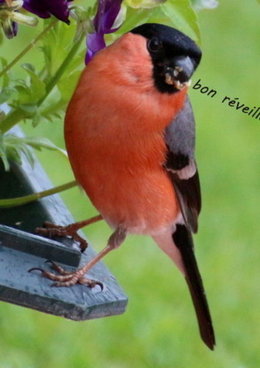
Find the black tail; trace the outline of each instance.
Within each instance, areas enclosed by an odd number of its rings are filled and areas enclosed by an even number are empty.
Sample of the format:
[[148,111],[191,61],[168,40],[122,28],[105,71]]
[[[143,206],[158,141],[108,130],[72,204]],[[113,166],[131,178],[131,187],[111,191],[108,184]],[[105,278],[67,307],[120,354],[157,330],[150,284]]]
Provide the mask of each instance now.
[[195,309],[199,326],[200,333],[202,339],[208,347],[212,350],[214,349],[215,341],[214,331],[207,301],[201,277],[197,264],[193,249],[193,242],[191,234],[184,225],[177,225],[176,230],[173,235],[173,239],[175,244],[180,251],[185,268],[186,279],[190,292]]

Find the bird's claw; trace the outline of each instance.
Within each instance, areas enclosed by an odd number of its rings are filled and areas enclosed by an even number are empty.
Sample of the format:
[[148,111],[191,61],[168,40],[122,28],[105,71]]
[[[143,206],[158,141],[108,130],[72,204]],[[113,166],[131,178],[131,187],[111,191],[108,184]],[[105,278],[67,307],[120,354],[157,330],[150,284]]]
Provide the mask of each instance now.
[[45,223],[44,221],[43,227],[37,227],[35,230],[36,233],[42,236],[52,238],[56,236],[61,237],[69,237],[71,238],[79,244],[81,252],[83,252],[88,246],[88,245],[87,241],[78,234],[76,228],[75,230],[74,224],[71,224],[66,226],[62,226],[51,223],[46,221]]
[[50,264],[50,267],[59,274],[62,275],[66,275],[71,274],[71,271],[67,271],[62,267],[58,265],[58,264],[51,260],[47,260],[44,262]]
[[51,268],[57,272],[58,274],[48,271],[42,268],[38,267],[31,268],[28,272],[36,271],[40,271],[42,274],[42,276],[55,282],[50,286],[55,287],[67,287],[72,286],[78,284],[85,285],[91,288],[95,287],[98,284],[102,291],[103,289],[103,285],[101,282],[90,279],[81,274],[80,272],[76,270],[71,272],[66,270],[52,261],[48,260],[45,262],[51,263]]

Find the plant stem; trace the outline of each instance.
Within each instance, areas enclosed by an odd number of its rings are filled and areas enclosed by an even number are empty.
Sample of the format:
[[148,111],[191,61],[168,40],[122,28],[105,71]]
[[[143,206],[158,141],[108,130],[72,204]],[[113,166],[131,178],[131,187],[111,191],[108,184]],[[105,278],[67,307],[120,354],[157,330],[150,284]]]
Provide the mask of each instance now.
[[64,73],[68,65],[72,60],[74,55],[75,55],[79,48],[84,37],[85,36],[83,36],[79,38],[79,39],[73,46],[70,50],[65,59],[58,69],[53,77],[49,82],[46,87],[46,93],[44,97],[38,102],[38,106],[40,106],[42,103],[44,101],[55,86],[61,77]]
[[58,20],[56,19],[50,23],[42,32],[25,47],[9,64],[0,72],[0,77],[1,77],[13,67],[27,52],[31,50],[40,39],[56,24]]
[[0,131],[3,135],[5,133],[20,121],[26,118],[27,116],[26,112],[22,110],[18,109],[10,112],[7,116],[0,124]]
[[55,194],[60,192],[71,188],[78,185],[76,181],[72,181],[67,183],[50,189],[24,196],[8,199],[0,199],[0,208],[7,208],[20,206],[37,200],[44,197]]

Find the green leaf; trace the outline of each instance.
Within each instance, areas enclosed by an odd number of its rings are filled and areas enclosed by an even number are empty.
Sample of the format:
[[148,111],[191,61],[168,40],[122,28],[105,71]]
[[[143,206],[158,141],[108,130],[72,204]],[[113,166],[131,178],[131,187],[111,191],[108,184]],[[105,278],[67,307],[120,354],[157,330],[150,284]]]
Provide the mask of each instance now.
[[133,28],[141,24],[149,22],[156,23],[160,23],[176,28],[189,36],[196,42],[200,43],[200,34],[199,27],[197,21],[197,17],[188,0],[169,0],[155,8],[149,9],[139,9],[127,8],[127,14],[126,19],[122,26],[118,31],[117,34],[122,34],[127,32]]
[[67,154],[65,150],[59,147],[54,144],[48,139],[44,137],[26,137],[20,138],[19,136],[20,141],[24,144],[31,146],[31,147],[40,151],[44,148],[49,150],[58,152],[62,154],[63,156],[67,157]]
[[68,66],[67,65],[66,71],[62,76],[60,80],[58,81],[57,86],[60,93],[61,99],[62,100],[64,105],[62,108],[66,107],[66,106],[72,95],[75,89],[76,85],[81,73],[83,68],[85,67],[84,63],[85,49],[81,51],[71,60],[71,61]]
[[14,88],[10,88],[6,87],[2,89],[0,93],[0,104],[5,103],[3,102],[9,101],[10,98],[15,91],[15,89]]
[[[43,37],[42,41],[42,45],[41,49],[43,53],[45,61],[44,65],[45,71],[45,76],[46,82],[50,80],[62,63],[66,57],[74,42],[74,36],[76,32],[76,22],[71,22],[70,26],[62,22],[57,22],[57,24]],[[81,61],[82,66],[84,63],[84,58]]]
[[131,7],[134,8],[152,8],[158,6],[159,4],[164,2],[168,0],[125,0],[126,5]]
[[31,93],[30,92],[30,88],[22,81],[17,81],[17,83],[14,88],[17,92],[17,96],[14,102],[15,104],[16,102],[18,106],[21,106],[23,104],[31,103],[30,102],[30,97]]
[[165,3],[161,5],[161,8],[167,18],[168,18],[167,23],[163,23],[171,26],[170,22],[173,22],[175,27],[176,28],[191,37],[195,42],[200,43],[200,32],[197,20],[197,16],[195,12],[192,8],[188,0],[181,0],[183,1],[176,0],[172,0]]
[[50,95],[46,103],[42,103],[44,104],[38,109],[37,113],[34,118],[33,124],[37,125],[40,121],[42,122],[47,120],[48,121],[53,122],[58,119],[60,120],[63,117],[65,109],[66,109],[66,105],[68,101],[65,102],[61,97],[60,93],[55,88],[55,92]]
[[37,106],[32,104],[21,104],[20,107],[20,109],[27,113],[28,114],[32,116],[37,112]]
[[6,116],[5,112],[1,110],[1,105],[0,108],[0,123],[3,119],[4,121],[5,116]]
[[[36,72],[32,64],[27,63],[22,65],[22,68],[25,70],[29,77],[27,80],[16,80],[13,87],[11,91],[5,91],[11,93],[16,92],[15,98],[9,104],[13,106],[13,108],[25,112],[26,117],[33,117],[37,113],[38,107],[38,103],[42,98],[45,94],[46,88],[45,84],[40,77]],[[9,96],[3,95],[4,98]]]
[[21,154],[23,154],[29,163],[33,168],[34,164],[34,158],[32,150],[28,146],[24,145],[19,145],[21,146],[14,147],[14,146],[9,148],[14,155],[15,153],[15,157],[11,157],[11,153],[8,154],[10,158],[11,159],[15,161],[19,164],[21,165],[22,163],[22,159]]
[[[31,150],[20,140],[23,139],[12,134],[6,134],[2,136],[2,151],[3,151],[5,155],[4,159],[8,162],[10,160],[14,161],[15,162],[20,165],[21,163],[21,153],[25,154],[31,164],[33,164],[33,157],[31,152],[27,152]],[[5,164],[5,168],[8,170],[9,168],[9,162],[7,168]]]
[[42,120],[41,117],[41,115],[37,109],[35,112],[35,113],[32,118],[32,125],[34,128],[38,126]]
[[8,160],[12,160],[21,165],[21,155],[25,155],[30,164],[33,166],[34,162],[34,154],[33,156],[32,148],[39,150],[46,149],[58,152],[67,158],[67,154],[66,151],[58,147],[46,138],[38,137],[18,137],[13,134],[9,134],[1,135],[0,133],[0,156],[4,164],[6,170],[10,169],[9,168],[9,164]]
[[6,151],[4,143],[4,142],[3,136],[0,131],[0,158],[2,161],[4,165],[4,168],[7,172],[10,168],[10,166],[8,160]]
[[149,16],[150,15],[151,17],[154,12],[154,8],[153,10],[143,9],[139,9],[127,8],[126,18],[123,24],[120,28],[120,29],[115,33],[120,35],[125,33],[129,31],[135,27],[144,23],[148,22]]
[[75,71],[66,77],[62,78],[58,83],[58,87],[61,95],[61,98],[64,102],[64,104],[67,104],[71,97],[75,89],[76,85],[81,73],[82,72],[77,70]]
[[30,77],[30,82],[29,86],[30,88],[31,102],[36,102],[38,101],[44,96],[45,92],[45,84],[41,79],[36,73],[33,66],[32,65],[27,63],[28,64],[23,64],[22,67],[29,75]]

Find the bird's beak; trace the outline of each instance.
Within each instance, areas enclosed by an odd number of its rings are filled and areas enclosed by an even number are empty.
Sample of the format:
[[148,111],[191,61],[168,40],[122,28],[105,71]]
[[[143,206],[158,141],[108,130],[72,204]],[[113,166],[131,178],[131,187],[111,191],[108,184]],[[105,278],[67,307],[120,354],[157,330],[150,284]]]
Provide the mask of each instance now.
[[189,86],[190,82],[190,79],[194,71],[194,66],[190,57],[186,56],[180,56],[173,59],[167,64],[169,65],[165,65],[164,69],[165,79],[166,84],[171,85],[173,85],[176,89],[180,90],[187,86]]

